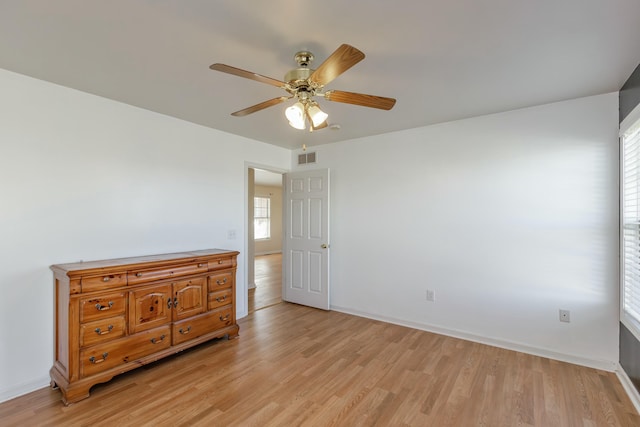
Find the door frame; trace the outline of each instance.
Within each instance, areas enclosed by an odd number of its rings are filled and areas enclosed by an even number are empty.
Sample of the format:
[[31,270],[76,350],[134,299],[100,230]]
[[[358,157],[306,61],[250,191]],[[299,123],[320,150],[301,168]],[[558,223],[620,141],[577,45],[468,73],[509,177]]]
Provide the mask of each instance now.
[[[236,295],[236,298],[242,298],[243,304],[243,311],[237,314],[237,318],[247,317],[248,313],[248,293],[250,284],[249,271],[249,266],[254,264],[255,258],[253,236],[250,232],[252,228],[249,223],[253,221],[253,213],[249,209],[249,196],[253,191],[254,181],[249,179],[249,169],[259,169],[264,170],[282,175],[282,179],[284,179],[284,174],[290,172],[290,170],[254,162],[244,161],[244,179],[245,183],[244,188],[244,231],[245,238],[243,243],[244,249],[244,261],[242,266],[244,277],[244,290],[241,296]],[[283,216],[283,231],[284,229],[284,214]],[[285,254],[283,252],[283,264]],[[255,274],[252,279],[255,281]]]

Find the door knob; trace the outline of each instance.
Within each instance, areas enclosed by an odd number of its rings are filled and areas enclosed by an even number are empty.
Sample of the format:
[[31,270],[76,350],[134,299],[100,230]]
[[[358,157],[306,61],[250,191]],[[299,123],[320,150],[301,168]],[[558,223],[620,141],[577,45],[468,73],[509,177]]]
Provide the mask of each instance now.
[[322,244],[321,247],[323,249],[327,249],[329,246],[326,244]]

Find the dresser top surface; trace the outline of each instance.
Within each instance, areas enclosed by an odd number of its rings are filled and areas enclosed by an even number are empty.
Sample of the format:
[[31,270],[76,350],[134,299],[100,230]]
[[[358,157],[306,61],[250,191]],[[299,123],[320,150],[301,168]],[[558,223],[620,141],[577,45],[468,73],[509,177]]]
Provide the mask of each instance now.
[[188,262],[192,260],[195,262],[208,257],[223,256],[236,256],[240,252],[222,249],[205,249],[201,250],[141,256],[91,261],[82,261],[73,263],[57,264],[51,266],[51,270],[66,272],[77,272],[91,270],[111,269],[125,266],[134,268],[143,266],[147,264],[169,264],[177,262]]

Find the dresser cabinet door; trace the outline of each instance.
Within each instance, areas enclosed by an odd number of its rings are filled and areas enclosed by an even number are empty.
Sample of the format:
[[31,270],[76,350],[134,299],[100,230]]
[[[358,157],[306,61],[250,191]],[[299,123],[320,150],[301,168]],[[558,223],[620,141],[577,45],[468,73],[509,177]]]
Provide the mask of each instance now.
[[171,322],[171,310],[173,302],[171,288],[171,284],[165,284],[163,285],[157,285],[140,288],[129,292],[129,330],[130,334],[154,328],[165,324]]
[[205,306],[206,284],[205,276],[186,280],[179,281],[172,284],[173,288],[173,320],[181,320],[204,312]]

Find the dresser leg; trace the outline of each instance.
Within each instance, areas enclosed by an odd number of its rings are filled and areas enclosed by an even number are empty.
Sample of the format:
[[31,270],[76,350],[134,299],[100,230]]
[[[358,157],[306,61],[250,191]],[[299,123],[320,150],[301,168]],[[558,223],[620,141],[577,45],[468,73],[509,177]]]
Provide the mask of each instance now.
[[234,339],[239,337],[239,327],[238,325],[234,325],[235,327],[233,331],[228,333],[227,336],[227,337],[229,340]]

